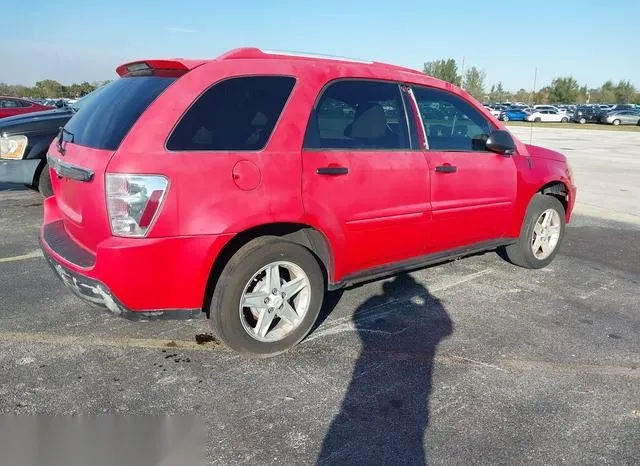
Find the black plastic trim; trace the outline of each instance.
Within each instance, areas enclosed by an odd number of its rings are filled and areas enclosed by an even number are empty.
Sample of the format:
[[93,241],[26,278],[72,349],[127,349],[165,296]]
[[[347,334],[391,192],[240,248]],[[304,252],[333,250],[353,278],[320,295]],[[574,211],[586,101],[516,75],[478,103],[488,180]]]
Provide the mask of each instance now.
[[95,256],[88,251],[79,246],[68,234],[64,226],[63,220],[59,220],[45,225],[43,228],[43,238],[47,245],[57,254],[69,262],[83,268],[89,268],[95,266]]
[[363,282],[376,280],[382,278],[400,273],[422,268],[449,260],[481,252],[493,250],[493,249],[511,244],[518,240],[514,238],[508,238],[483,242],[468,246],[440,252],[426,255],[411,259],[382,266],[367,269],[357,273],[344,277],[341,281],[329,284],[329,290],[335,290]]

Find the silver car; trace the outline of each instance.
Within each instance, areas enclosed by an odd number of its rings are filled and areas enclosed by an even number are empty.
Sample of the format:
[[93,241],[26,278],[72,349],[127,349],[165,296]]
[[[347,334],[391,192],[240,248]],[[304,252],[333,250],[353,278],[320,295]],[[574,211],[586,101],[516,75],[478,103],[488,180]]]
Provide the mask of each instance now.
[[640,125],[640,111],[634,110],[621,110],[623,111],[612,112],[607,114],[603,116],[603,122],[609,124],[618,125],[625,124],[636,125]]

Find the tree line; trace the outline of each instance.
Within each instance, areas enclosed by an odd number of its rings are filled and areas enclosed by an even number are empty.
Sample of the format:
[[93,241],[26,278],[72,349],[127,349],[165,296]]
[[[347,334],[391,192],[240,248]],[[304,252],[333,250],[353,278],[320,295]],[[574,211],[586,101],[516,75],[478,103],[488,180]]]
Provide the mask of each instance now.
[[85,95],[110,81],[100,81],[75,83],[67,86],[56,81],[47,79],[48,80],[37,81],[33,87],[21,85],[11,85],[0,82],[0,95],[4,96],[13,97],[44,98],[79,98]]
[[478,100],[485,102],[500,102],[511,101],[538,104],[577,104],[592,103],[615,104],[631,103],[640,104],[640,90],[636,89],[630,81],[622,80],[617,83],[609,80],[597,88],[589,88],[584,85],[580,85],[574,77],[569,76],[554,78],[550,84],[535,91],[522,88],[515,92],[506,90],[501,82],[491,85],[488,89],[485,83],[486,75],[484,71],[474,66],[460,73],[455,59],[449,58],[424,63],[423,72],[429,75],[451,83],[461,87]]

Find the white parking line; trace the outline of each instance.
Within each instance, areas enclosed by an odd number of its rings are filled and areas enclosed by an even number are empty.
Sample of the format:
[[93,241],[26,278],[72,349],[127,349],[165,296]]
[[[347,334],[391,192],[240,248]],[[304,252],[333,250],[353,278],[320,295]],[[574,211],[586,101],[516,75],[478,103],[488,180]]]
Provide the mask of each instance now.
[[41,250],[36,250],[29,253],[22,255],[0,258],[0,263],[19,261],[31,259],[41,257],[43,255]]

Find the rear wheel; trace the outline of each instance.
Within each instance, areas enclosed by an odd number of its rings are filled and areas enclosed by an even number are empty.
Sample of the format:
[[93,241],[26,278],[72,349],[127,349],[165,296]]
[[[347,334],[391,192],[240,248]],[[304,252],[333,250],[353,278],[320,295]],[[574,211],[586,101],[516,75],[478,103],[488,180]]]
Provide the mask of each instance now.
[[613,125],[617,126],[621,124],[621,120],[617,119],[616,118],[613,122]]
[[325,291],[324,277],[318,262],[311,252],[302,246],[276,237],[262,237],[247,243],[233,256],[224,268],[213,293],[210,311],[210,323],[215,334],[232,349],[241,353],[264,357],[279,354],[294,346],[304,338],[313,326],[321,309]]
[[541,118],[540,117],[536,117],[534,120],[534,122],[538,122],[537,123],[541,122]]
[[583,117],[579,119],[579,123],[581,124],[585,124],[586,123],[586,119]]
[[566,123],[568,122],[568,118],[567,117],[563,117],[561,120],[562,123]]
[[503,252],[505,253],[509,261],[516,265],[526,268],[535,269],[546,267],[556,256],[565,233],[565,211],[561,201],[550,195],[538,194],[532,200],[528,208],[522,227],[520,236],[517,242],[504,248]]

